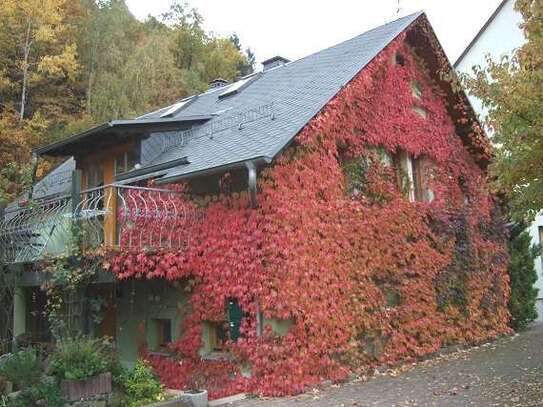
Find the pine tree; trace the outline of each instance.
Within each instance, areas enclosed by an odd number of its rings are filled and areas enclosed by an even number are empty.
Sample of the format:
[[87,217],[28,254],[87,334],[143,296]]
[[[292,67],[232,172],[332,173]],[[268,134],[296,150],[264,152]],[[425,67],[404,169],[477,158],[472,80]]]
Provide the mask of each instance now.
[[512,230],[509,244],[511,257],[508,272],[509,270],[511,292],[508,306],[511,314],[511,325],[516,330],[522,329],[530,322],[537,318],[536,303],[538,290],[533,286],[537,280],[537,274],[533,263],[540,254],[541,250],[538,246],[532,245],[531,238],[522,225],[517,225]]

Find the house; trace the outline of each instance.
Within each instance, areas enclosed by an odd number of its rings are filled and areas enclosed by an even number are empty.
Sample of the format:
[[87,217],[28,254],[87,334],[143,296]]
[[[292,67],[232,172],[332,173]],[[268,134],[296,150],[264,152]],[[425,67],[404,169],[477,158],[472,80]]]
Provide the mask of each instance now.
[[[36,186],[30,199],[6,207],[0,230],[0,252],[12,271],[19,273],[14,312],[14,335],[38,342],[50,341],[50,328],[41,314],[47,295],[38,287],[56,280],[71,329],[115,338],[120,359],[129,364],[140,355],[150,360],[167,387],[182,388],[203,380],[212,397],[245,390],[271,395],[295,393],[326,379],[339,380],[381,364],[416,358],[453,343],[476,343],[508,332],[507,253],[500,207],[486,187],[486,169],[490,155],[489,144],[465,96],[445,78],[453,71],[424,13],[414,14],[374,29],[352,39],[293,62],[279,56],[264,63],[264,70],[231,83],[218,78],[208,90],[132,120],[116,120],[35,151],[36,157],[60,157],[67,160]],[[92,281],[77,287],[58,279],[59,271],[91,272]],[[81,255],[53,260],[74,239]]]
[[[487,54],[495,61],[499,61],[504,56],[511,56],[513,52],[524,44],[525,38],[520,25],[522,21],[522,15],[514,9],[515,0],[503,0],[457,60],[453,66],[458,72],[470,74],[474,66],[485,66]],[[538,320],[543,322],[543,259],[540,255],[534,262],[538,277],[536,285],[539,291],[537,303]],[[528,228],[533,244],[543,244],[543,215],[538,215]],[[487,113],[478,99],[469,95],[470,100],[476,112],[483,120]]]

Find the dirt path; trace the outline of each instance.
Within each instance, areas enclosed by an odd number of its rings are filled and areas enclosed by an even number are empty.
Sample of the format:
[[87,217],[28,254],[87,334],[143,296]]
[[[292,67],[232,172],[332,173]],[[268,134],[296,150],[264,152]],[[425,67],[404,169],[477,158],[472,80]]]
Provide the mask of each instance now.
[[298,407],[313,406],[317,407],[356,406],[520,406],[543,406],[543,324],[539,324],[520,334],[513,337],[501,339],[494,343],[458,352],[420,363],[408,371],[394,376],[387,375],[377,377],[366,382],[353,382],[338,386],[332,386],[295,397],[279,399],[249,399],[232,405],[236,407],[258,407],[271,406]]

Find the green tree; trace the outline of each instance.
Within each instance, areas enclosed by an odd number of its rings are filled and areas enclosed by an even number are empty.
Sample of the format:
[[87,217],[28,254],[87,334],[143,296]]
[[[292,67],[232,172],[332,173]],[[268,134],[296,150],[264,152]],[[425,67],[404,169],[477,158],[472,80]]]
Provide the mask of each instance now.
[[511,259],[508,270],[509,271],[511,292],[508,306],[511,314],[511,325],[516,330],[522,329],[530,322],[537,318],[536,303],[538,290],[533,286],[537,280],[537,274],[534,266],[534,262],[541,253],[541,247],[532,245],[530,236],[525,230],[523,225],[516,225],[513,229],[511,233],[509,246]]
[[495,160],[491,167],[497,189],[503,192],[510,200],[514,218],[519,219],[534,217],[543,207],[543,29],[543,3],[539,0],[517,0],[515,7],[522,15],[524,21],[522,25],[526,39],[525,44],[517,50],[511,58],[506,57],[497,62],[487,58],[487,67],[476,67],[472,78],[466,78],[466,82],[472,94],[480,99],[488,112],[487,124],[494,133],[493,140],[497,147]]
[[248,63],[244,54],[239,50],[239,39],[237,45],[229,38],[216,37],[205,32],[203,28],[203,18],[195,8],[190,9],[186,3],[175,2],[171,7],[169,11],[163,15],[163,22],[172,28],[173,32],[172,51],[175,59],[175,63],[178,68],[192,73],[188,75],[200,82],[200,88],[204,89],[210,81],[219,77],[230,81],[234,80],[242,74],[240,69]]
[[146,42],[146,34],[143,23],[139,22],[130,12],[123,0],[102,0],[98,2],[86,0],[85,5],[87,16],[82,27],[79,41],[81,52],[81,61],[84,67],[82,79],[85,89],[86,100],[84,114],[90,116],[95,123],[132,115],[135,113],[134,102],[130,100],[127,94],[127,87],[132,86],[126,81],[125,74],[126,66],[142,44]]
[[[239,64],[237,68],[241,76],[245,76],[254,73],[254,67],[256,60],[255,55],[249,47],[245,51],[245,60]],[[233,43],[237,50],[241,52],[242,48],[240,40],[236,32],[230,36],[231,43]]]

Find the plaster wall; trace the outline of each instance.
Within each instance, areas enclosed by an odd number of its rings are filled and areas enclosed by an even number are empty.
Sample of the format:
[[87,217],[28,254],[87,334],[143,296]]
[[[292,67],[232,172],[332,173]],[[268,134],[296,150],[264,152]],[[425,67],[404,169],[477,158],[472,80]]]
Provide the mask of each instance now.
[[157,350],[157,329],[155,323],[157,319],[171,319],[171,336],[173,341],[177,340],[182,334],[181,325],[188,306],[188,293],[181,282],[171,283],[156,278],[155,280],[132,280],[119,283],[117,290],[117,306],[116,310],[117,326],[117,340],[118,354],[121,361],[126,367],[132,367],[138,356],[138,348],[146,342],[151,352]]

